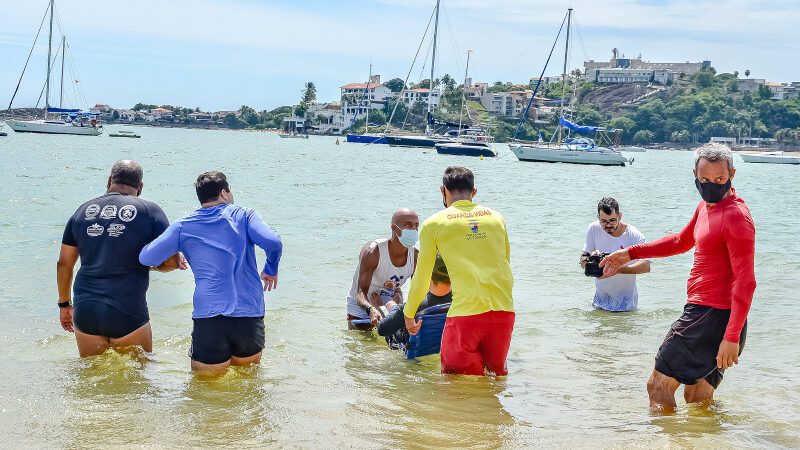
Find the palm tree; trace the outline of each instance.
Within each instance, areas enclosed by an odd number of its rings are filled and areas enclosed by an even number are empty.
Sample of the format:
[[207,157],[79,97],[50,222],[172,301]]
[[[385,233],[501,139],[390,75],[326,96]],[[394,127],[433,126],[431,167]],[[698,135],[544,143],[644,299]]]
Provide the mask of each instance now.
[[745,69],[745,73],[744,71],[746,77],[749,78],[749,77],[751,73],[751,72],[748,68],[746,71]]

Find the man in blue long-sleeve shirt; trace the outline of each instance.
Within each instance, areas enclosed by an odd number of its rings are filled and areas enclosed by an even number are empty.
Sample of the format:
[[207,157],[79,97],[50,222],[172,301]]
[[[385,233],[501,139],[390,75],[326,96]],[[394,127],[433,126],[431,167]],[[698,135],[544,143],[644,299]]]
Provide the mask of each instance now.
[[[267,226],[260,215],[254,210],[233,205],[234,200],[225,175],[219,171],[201,173],[195,185],[201,208],[170,225],[164,233],[142,249],[139,258],[142,265],[156,266],[179,251],[183,252],[193,271],[196,286],[193,298],[193,327],[191,351],[191,369],[201,371],[218,371],[227,369],[231,365],[245,365],[259,363],[265,340],[264,331],[264,292],[277,287],[278,269],[282,246],[279,236]],[[267,259],[259,280],[254,244],[266,251]]]

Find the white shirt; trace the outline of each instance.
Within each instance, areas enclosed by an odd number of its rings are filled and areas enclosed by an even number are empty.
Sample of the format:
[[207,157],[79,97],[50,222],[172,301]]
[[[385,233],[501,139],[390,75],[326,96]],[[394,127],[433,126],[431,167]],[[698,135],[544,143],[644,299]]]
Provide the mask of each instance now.
[[[618,274],[609,278],[603,279],[595,279],[596,291],[593,302],[593,307],[610,311],[629,311],[635,309],[638,304],[638,294],[636,286],[636,275],[630,274]],[[621,236],[615,237],[607,233],[597,220],[588,226],[586,235],[585,252],[599,251],[609,253],[637,244],[646,242],[645,236],[629,223]],[[636,261],[630,261],[629,265]]]
[[[406,265],[399,267],[394,267],[389,254],[387,239],[376,239],[379,252],[379,260],[378,265],[373,273],[368,294],[368,299],[374,293],[378,293],[384,305],[393,298],[396,290],[400,288],[414,273],[414,258],[415,250],[414,246],[408,249]],[[365,319],[370,317],[357,303],[358,283],[360,271],[360,260],[356,267],[351,287],[347,297],[347,313],[353,316]]]

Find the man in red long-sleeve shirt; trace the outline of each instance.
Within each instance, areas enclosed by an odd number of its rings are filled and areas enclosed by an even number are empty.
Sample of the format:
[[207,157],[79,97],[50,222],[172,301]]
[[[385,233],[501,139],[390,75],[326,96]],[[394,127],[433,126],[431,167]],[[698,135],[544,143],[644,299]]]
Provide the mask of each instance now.
[[695,247],[694,262],[687,284],[688,302],[681,317],[673,324],[655,358],[655,367],[647,385],[651,408],[668,412],[676,406],[674,394],[680,384],[685,384],[684,397],[688,404],[710,400],[722,379],[724,370],[737,363],[745,342],[747,318],[756,285],[754,272],[755,229],[753,220],[745,203],[730,185],[735,173],[732,153],[727,146],[712,143],[700,147],[696,153],[694,174],[696,186],[703,200],[697,207],[691,220],[680,232],[649,243],[636,245],[613,253],[600,262],[606,276],[611,276],[630,260],[671,256],[684,253]]

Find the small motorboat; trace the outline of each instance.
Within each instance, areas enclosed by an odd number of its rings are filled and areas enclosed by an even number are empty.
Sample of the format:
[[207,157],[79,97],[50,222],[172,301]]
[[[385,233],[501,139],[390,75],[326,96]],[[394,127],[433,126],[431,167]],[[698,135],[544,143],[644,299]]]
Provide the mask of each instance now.
[[624,152],[622,153],[629,152],[627,153],[634,152],[646,152],[647,150],[646,148],[638,146],[621,146],[616,148],[619,152]]
[[497,153],[489,143],[491,139],[489,136],[460,136],[456,142],[444,142],[435,144],[436,152],[441,154],[482,157],[496,157]]
[[783,151],[770,151],[772,152],[750,153],[740,153],[740,155],[745,162],[752,163],[761,163],[784,164],[800,164],[800,156],[791,156],[785,155]]
[[121,131],[114,132],[109,134],[109,137],[114,137],[133,138],[140,138],[141,136],[135,133],[134,132],[121,130]]
[[7,136],[7,133],[5,132],[0,132],[0,137]]
[[292,138],[307,139],[309,138],[308,134],[288,133],[278,133],[280,138]]

